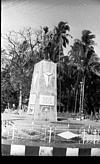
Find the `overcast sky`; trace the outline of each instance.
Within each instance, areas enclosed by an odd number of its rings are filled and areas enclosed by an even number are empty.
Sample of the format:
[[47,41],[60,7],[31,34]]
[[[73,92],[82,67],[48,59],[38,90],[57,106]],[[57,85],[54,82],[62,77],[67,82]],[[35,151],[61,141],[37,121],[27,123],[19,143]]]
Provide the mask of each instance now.
[[13,30],[18,31],[19,29],[23,29],[23,27],[27,27],[38,28],[41,26],[48,26],[51,28],[56,25],[57,25],[59,21],[67,21],[70,26],[71,30],[70,32],[74,37],[75,38],[80,38],[82,30],[87,29],[91,31],[92,31],[92,33],[96,35],[96,39],[95,40],[97,44],[96,48],[95,49],[97,54],[100,56],[100,0],[2,0],[1,21],[1,30],[2,34],[7,33],[10,29],[10,31]]

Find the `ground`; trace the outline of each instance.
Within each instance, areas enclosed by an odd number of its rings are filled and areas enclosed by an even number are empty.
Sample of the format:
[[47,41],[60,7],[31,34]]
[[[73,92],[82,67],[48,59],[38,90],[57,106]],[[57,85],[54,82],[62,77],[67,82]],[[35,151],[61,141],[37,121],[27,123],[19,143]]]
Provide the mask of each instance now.
[[[12,142],[20,144],[26,144],[30,145],[35,144],[40,144],[40,143],[44,145],[48,144],[55,145],[56,143],[56,146],[60,144],[60,148],[62,146],[66,146],[66,144],[67,144],[72,147],[72,146],[76,147],[79,146],[79,142],[81,147],[82,146],[83,146],[79,141],[75,142],[72,141],[69,143],[59,137],[56,137],[55,142],[54,144],[54,140],[54,135],[53,138],[51,136],[51,139],[53,142],[49,143],[49,136],[50,128],[51,126],[53,131],[55,127],[56,129],[56,133],[60,133],[65,131],[69,129],[69,131],[76,133],[77,133],[81,130],[79,129],[88,129],[90,125],[92,129],[96,129],[100,131],[100,120],[96,121],[92,121],[88,119],[81,120],[75,120],[71,117],[69,117],[66,113],[62,115],[59,115],[58,113],[58,120],[60,121],[50,123],[45,121],[41,122],[37,121],[34,122],[33,117],[32,115],[27,115],[26,113],[18,115],[19,114],[13,114],[3,113],[2,116],[2,121],[5,122],[5,121],[11,124],[12,125],[7,125],[6,130],[8,127],[9,133],[9,137],[5,139],[4,137],[2,140],[3,143],[8,142]],[[94,147],[94,146],[98,147],[99,146],[100,148],[100,143],[94,145],[90,143],[91,144],[85,144],[85,148],[87,146]],[[14,139],[12,139],[13,127],[14,124],[16,129],[17,129],[14,135]],[[44,140],[45,136],[45,128],[47,137],[46,140]],[[17,135],[18,137],[19,138],[15,139]]]

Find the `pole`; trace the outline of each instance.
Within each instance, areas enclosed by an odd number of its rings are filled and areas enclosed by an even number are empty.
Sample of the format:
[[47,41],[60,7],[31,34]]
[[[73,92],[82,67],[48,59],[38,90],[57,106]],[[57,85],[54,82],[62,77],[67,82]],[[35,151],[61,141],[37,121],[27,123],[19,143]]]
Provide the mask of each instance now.
[[83,113],[83,103],[84,93],[83,88],[84,90],[83,83],[84,82],[80,82],[80,108],[79,112],[80,114]]
[[79,111],[79,115],[81,112],[81,81],[80,83],[80,102]]
[[82,83],[82,107],[81,111],[83,114],[83,93],[84,95],[83,86],[83,81]]
[[68,94],[67,106],[67,111],[68,113],[69,102],[69,98],[70,94],[69,93],[70,93],[68,88]]
[[78,89],[76,90],[75,103],[75,108],[74,113],[76,113],[77,101],[77,99]]
[[78,84],[79,76],[79,70],[78,72],[77,78],[76,87],[75,100],[75,107],[74,112],[76,113],[77,102],[78,90],[78,86],[77,88]]
[[61,80],[60,83],[60,89],[59,102],[59,111],[60,113],[61,103]]

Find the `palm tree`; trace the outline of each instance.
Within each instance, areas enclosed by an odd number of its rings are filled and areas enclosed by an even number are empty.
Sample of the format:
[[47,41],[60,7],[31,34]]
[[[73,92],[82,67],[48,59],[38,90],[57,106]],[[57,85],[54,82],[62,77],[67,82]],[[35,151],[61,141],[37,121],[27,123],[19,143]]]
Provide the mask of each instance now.
[[[95,35],[91,34],[92,33],[88,30],[84,30],[83,32],[82,30],[82,35],[81,40],[75,40],[74,45],[73,44],[72,49],[70,53],[71,60],[72,66],[73,64],[77,66],[78,73],[77,77],[76,86],[78,86],[80,81],[81,81],[83,85],[82,98],[82,108],[80,110],[84,111],[83,110],[83,106],[84,94],[84,90],[86,77],[92,69],[94,64],[95,53],[94,48],[95,43],[93,39],[95,38]],[[76,101],[75,102],[75,111],[76,109]],[[76,99],[77,101],[77,94],[76,95]],[[80,78],[80,80],[77,79]],[[75,92],[77,93],[77,91]]]
[[82,36],[81,38],[83,46],[83,51],[84,49],[82,56],[83,63],[82,64],[83,72],[82,70],[83,75],[82,80],[83,85],[83,89],[82,93],[83,91],[82,100],[82,109],[79,109],[83,111],[84,106],[83,108],[84,102],[84,91],[86,76],[86,74],[88,74],[90,70],[90,61],[92,57],[93,57],[95,53],[94,48],[95,43],[93,39],[95,38],[95,37],[94,33],[93,35],[91,31],[87,30],[83,30],[82,32]]
[[58,79],[59,83],[59,110],[60,112],[61,102],[61,86],[62,88],[61,84],[63,77],[61,75],[61,67],[63,71],[64,70],[63,67],[63,62],[61,61],[61,57],[62,57],[64,56],[63,51],[63,46],[66,47],[66,44],[69,44],[69,42],[68,38],[67,38],[69,34],[65,33],[68,31],[70,31],[70,28],[67,22],[61,22],[63,21],[59,22],[57,27],[55,27],[54,32],[54,36],[53,41],[56,43],[55,50],[53,54],[54,55],[53,58],[58,64],[58,73],[59,81]]

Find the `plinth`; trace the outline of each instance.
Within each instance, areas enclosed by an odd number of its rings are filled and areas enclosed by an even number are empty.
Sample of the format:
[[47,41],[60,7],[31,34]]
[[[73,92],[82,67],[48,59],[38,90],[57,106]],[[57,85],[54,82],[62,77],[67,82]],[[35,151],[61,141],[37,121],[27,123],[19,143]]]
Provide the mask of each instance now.
[[35,121],[57,121],[57,69],[57,64],[47,60],[42,60],[34,66],[34,70],[32,79],[30,95],[29,99],[28,110],[28,114],[32,114]]

